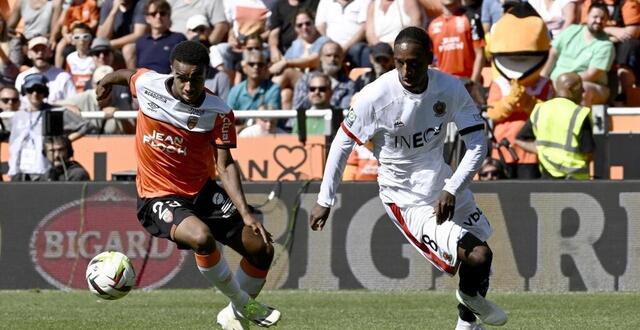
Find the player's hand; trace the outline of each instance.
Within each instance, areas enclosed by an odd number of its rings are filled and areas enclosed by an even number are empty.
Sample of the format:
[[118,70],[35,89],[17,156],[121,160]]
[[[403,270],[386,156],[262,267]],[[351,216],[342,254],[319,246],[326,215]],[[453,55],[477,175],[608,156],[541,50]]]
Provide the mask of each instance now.
[[312,210],[309,218],[309,222],[311,229],[315,231],[322,230],[328,218],[331,209],[327,207],[324,207],[318,204],[316,204]]
[[98,81],[95,88],[96,96],[98,103],[101,108],[104,108],[110,106],[111,96],[111,85],[106,83],[104,77],[102,80]]
[[445,221],[453,219],[455,207],[455,196],[444,190],[440,192],[438,198],[436,208],[433,210],[436,215],[436,220],[438,225],[443,223]]
[[248,215],[243,216],[243,221],[246,226],[250,227],[255,235],[260,235],[265,243],[265,244],[269,244],[273,242],[271,233],[268,232],[261,223],[256,220],[251,214],[246,214]]

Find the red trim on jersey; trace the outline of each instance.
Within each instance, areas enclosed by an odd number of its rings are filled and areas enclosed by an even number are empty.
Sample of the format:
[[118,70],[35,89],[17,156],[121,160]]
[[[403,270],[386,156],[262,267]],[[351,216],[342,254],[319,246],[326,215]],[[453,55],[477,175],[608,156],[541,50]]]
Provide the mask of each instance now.
[[143,74],[150,71],[152,71],[148,69],[143,68],[136,70],[136,71],[131,77],[129,81],[129,85],[130,91],[133,97],[137,97],[136,88],[135,84],[136,84],[137,79]]
[[441,259],[440,259],[438,255],[434,253],[428,248],[426,244],[420,242],[413,236],[408,228],[399,208],[395,203],[390,203],[389,206],[400,225],[406,237],[408,237],[412,244],[417,247],[422,251],[424,256],[438,268],[450,274],[456,274],[456,268],[451,266]]
[[348,129],[344,123],[341,123],[341,127],[346,134],[357,143],[360,145],[363,145],[363,143]]

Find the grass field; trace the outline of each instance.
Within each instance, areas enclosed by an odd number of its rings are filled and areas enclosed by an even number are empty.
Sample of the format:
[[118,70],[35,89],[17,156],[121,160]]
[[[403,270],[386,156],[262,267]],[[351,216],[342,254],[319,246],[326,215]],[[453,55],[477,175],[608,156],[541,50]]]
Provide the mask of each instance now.
[[[134,291],[119,301],[107,301],[94,297],[87,291],[66,292],[47,290],[25,290],[21,291],[0,291],[0,329],[216,329],[215,315],[226,303],[222,295],[211,290],[158,290],[150,292]],[[453,292],[416,292],[322,291],[280,290],[263,293],[260,300],[278,307],[283,313],[283,318],[275,330],[294,329],[454,329],[456,317],[455,298]],[[640,329],[640,294],[618,293],[581,293],[559,294],[521,293],[490,293],[491,298],[506,309],[510,319],[504,329]]]

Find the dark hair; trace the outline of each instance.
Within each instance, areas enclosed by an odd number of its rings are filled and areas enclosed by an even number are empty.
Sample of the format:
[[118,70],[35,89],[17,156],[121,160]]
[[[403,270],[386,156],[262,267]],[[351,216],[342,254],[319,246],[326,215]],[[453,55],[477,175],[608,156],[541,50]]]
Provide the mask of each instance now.
[[431,41],[427,33],[424,29],[418,27],[410,26],[400,31],[396,38],[394,42],[394,47],[403,42],[409,42],[417,44],[431,53]]
[[608,18],[610,15],[607,5],[602,1],[596,1],[592,2],[588,9],[587,13],[591,12],[591,10],[595,8],[598,9],[602,10],[607,16]]
[[313,12],[305,8],[300,8],[302,9],[297,10],[295,14],[292,18],[291,24],[295,27],[297,18],[299,15],[303,14],[307,15],[310,19],[311,20],[311,24],[314,25],[315,20],[315,16]]
[[1,85],[0,89],[0,93],[6,89],[12,90],[17,93],[19,93],[19,92],[15,87],[14,85],[7,84],[5,85]]
[[93,35],[93,32],[91,28],[86,24],[81,22],[78,22],[72,25],[71,31],[75,30],[76,29],[80,29],[86,31],[90,34]]
[[155,6],[156,11],[166,11],[170,16],[171,14],[171,6],[167,1],[163,0],[150,0],[145,4],[144,9],[145,15],[149,14],[149,9],[152,4],[156,5]]
[[[66,154],[68,158],[72,158],[74,154],[74,150],[72,146],[72,144],[69,138],[65,135],[58,135],[54,136],[50,136],[45,138],[44,141],[45,145],[47,144],[52,145],[56,144],[63,145],[65,148],[67,152]],[[45,152],[46,154],[46,150],[42,150]]]
[[171,53],[170,58],[171,64],[175,61],[188,64],[201,66],[208,67],[210,62],[209,51],[201,42],[188,40],[181,42],[175,46]]

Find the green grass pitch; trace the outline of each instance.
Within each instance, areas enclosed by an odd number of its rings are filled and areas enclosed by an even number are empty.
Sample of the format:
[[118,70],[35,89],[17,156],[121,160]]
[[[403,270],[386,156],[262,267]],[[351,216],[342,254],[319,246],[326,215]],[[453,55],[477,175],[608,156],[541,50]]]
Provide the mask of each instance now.
[[[226,300],[221,294],[211,290],[158,290],[147,292],[136,290],[123,299],[115,301],[102,300],[85,291],[66,292],[50,290],[20,290],[16,291],[0,291],[0,329],[217,329],[215,318],[218,310],[224,307]],[[405,291],[375,292],[359,290],[353,291],[324,291],[278,290],[263,292],[259,300],[279,308],[283,312],[283,317],[275,330],[294,329],[453,329],[457,316],[454,292],[409,292]],[[640,293],[571,293],[563,294],[541,293],[490,293],[490,298],[505,308],[509,316],[509,322],[503,327],[486,327],[490,329],[640,329]]]

